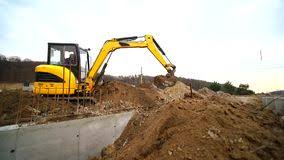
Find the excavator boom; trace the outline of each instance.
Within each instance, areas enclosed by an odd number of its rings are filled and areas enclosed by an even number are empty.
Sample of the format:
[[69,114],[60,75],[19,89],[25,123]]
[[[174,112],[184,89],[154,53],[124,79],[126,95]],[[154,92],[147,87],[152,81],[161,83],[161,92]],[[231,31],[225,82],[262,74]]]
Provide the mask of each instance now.
[[[90,90],[93,90],[96,83],[98,79],[96,78],[98,74],[98,72],[108,55],[114,51],[121,48],[147,48],[161,64],[167,71],[169,75],[174,75],[175,69],[177,67],[170,62],[165,53],[159,45],[151,35],[146,35],[142,37],[136,37],[138,36],[133,37],[117,38],[112,39],[105,42],[100,52],[88,73],[85,83],[86,82]],[[142,38],[145,40],[136,41],[136,40],[140,38]],[[166,57],[167,61],[163,58]]]

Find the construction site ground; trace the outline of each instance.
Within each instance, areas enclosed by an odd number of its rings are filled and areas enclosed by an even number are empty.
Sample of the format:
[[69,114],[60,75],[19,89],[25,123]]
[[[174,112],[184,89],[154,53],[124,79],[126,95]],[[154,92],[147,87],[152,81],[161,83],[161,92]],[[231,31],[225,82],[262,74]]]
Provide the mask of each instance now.
[[186,159],[190,160],[209,159],[255,160],[264,159],[262,160],[272,159],[276,160],[284,159],[284,131],[279,122],[279,118],[269,110],[262,110],[262,106],[260,97],[256,95],[250,96],[234,96],[221,92],[216,93],[206,88],[201,89],[190,94],[190,87],[178,81],[171,87],[159,88],[151,83],[147,83],[139,86],[135,86],[117,81],[110,81],[98,87],[95,96],[97,103],[93,104],[88,100],[79,103],[75,102],[59,101],[54,97],[35,96],[28,92],[17,91],[2,91],[0,94],[0,125],[5,125],[19,123],[46,123],[50,122],[116,113],[132,110],[134,110],[135,114],[130,121],[120,137],[115,142],[104,149],[101,157],[94,157],[94,159]]

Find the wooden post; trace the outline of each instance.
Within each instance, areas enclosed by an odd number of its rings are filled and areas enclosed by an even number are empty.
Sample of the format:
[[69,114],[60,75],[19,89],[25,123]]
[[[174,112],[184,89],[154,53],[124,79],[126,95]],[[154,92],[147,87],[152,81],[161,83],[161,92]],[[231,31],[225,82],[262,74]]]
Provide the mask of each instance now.
[[143,82],[143,78],[142,65],[141,67],[140,80],[140,84],[144,83]]
[[192,88],[192,84],[190,82],[190,88],[191,98],[193,98]]
[[102,93],[100,92],[102,92],[100,88],[99,93],[100,91],[99,96],[99,103],[101,103],[101,97]]

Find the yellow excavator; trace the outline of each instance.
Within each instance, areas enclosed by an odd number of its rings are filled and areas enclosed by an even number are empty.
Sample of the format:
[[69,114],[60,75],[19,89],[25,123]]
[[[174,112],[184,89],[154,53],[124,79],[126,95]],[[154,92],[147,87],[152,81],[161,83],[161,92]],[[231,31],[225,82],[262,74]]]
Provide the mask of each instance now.
[[[90,68],[89,55],[88,51],[91,49],[85,49],[81,48],[78,44],[70,43],[48,43],[48,49],[47,64],[40,65],[35,68],[36,80],[35,78],[33,93],[43,95],[82,95],[87,93],[93,93],[95,88],[98,84],[102,77],[104,73],[112,53],[114,51],[121,48],[147,48],[162,65],[167,71],[169,76],[173,76],[176,68],[170,61],[167,57],[165,53],[156,41],[151,35],[146,35],[139,37],[136,36],[132,37],[118,38],[114,38],[105,42],[92,66]],[[107,59],[106,63],[103,66],[103,62]]]

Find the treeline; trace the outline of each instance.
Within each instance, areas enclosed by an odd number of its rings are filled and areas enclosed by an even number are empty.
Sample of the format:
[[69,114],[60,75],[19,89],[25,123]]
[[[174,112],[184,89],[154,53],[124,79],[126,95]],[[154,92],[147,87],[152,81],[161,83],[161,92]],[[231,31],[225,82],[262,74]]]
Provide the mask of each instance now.
[[[218,91],[222,91],[226,93],[237,95],[249,95],[254,94],[254,91],[250,90],[248,84],[240,84],[239,87],[237,87],[233,86],[231,82],[229,82],[229,81],[223,84],[221,84],[217,82],[209,82],[201,80],[192,79],[181,77],[177,77],[178,80],[186,84],[186,85],[190,85],[191,84],[193,89],[196,90],[206,87],[216,92]],[[117,76],[105,75],[104,78],[104,80],[108,81],[115,80],[120,81],[131,84],[135,85],[139,85],[141,80],[140,79],[140,75],[128,76]],[[153,83],[154,77],[150,76],[143,76],[143,83]]]
[[32,62],[32,60],[28,58],[26,58],[22,60],[21,59],[21,58],[17,56],[13,56],[7,57],[4,55],[0,54],[0,62],[5,62],[9,61],[10,62]]
[[280,90],[276,91],[270,92],[271,95],[280,95],[284,96],[284,90]]
[[[26,82],[26,81],[30,82],[34,82],[35,78],[34,70],[36,66],[45,63],[43,62],[38,62],[32,61],[28,59],[21,60],[19,57],[13,56],[8,58],[4,57],[6,56],[0,55],[0,82],[19,83]],[[103,80],[116,80],[131,84],[136,85],[140,84],[140,77],[139,75],[127,76],[117,76],[105,75]],[[204,87],[207,87],[211,84],[208,82],[194,79],[190,79],[181,77],[178,77],[178,80],[188,85],[191,83],[193,88],[193,89],[197,90]],[[143,82],[153,82],[154,77],[150,76],[143,76]]]
[[22,61],[18,62],[6,61],[0,61],[0,82],[15,83],[30,82],[34,82],[35,78],[35,76],[34,71],[36,66],[43,63],[43,62]]
[[210,84],[208,88],[216,92],[218,91],[222,91],[226,93],[237,95],[248,95],[255,94],[254,91],[249,89],[249,85],[247,84],[240,84],[239,87],[235,87],[230,81],[225,82],[227,83],[221,84],[217,82],[214,82]]
[[32,60],[28,58],[22,59],[21,58],[17,56],[13,56],[7,57],[1,54],[0,55],[0,82],[13,83],[33,82],[34,82],[35,78],[35,68],[36,66],[44,63],[45,62],[40,62],[32,61]]

